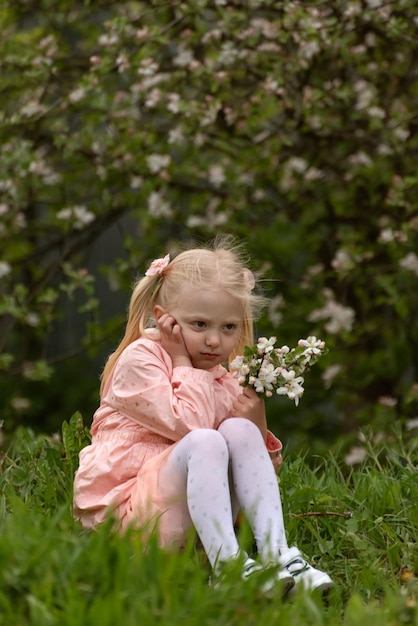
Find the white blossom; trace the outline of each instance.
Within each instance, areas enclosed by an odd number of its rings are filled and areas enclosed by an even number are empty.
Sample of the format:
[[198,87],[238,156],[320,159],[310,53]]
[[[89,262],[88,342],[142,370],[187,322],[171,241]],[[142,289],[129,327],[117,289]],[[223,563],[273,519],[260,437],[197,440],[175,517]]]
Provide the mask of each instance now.
[[368,82],[362,79],[359,80],[354,83],[354,88],[357,93],[357,101],[355,105],[355,110],[361,110],[366,108],[370,106],[374,99],[375,95],[375,91],[373,86]]
[[327,300],[324,306],[311,312],[307,319],[310,321],[330,320],[324,326],[325,330],[331,334],[337,334],[342,331],[351,331],[355,320],[355,312],[351,307],[347,307],[335,301],[334,294],[329,290],[325,290],[324,294]]
[[27,324],[32,327],[36,327],[39,326],[40,322],[40,318],[38,314],[33,312],[31,312],[26,315],[25,319]]
[[273,336],[268,339],[266,337],[262,337],[258,339],[257,346],[258,351],[261,352],[266,353],[270,352],[274,349],[274,345],[276,341],[276,338],[277,337]]
[[173,64],[179,67],[186,67],[191,64],[195,60],[194,58],[193,51],[184,47],[185,46],[180,46],[176,55],[173,60]]
[[168,201],[165,200],[161,192],[155,191],[150,194],[148,201],[148,211],[151,216],[155,218],[161,218],[159,217],[170,218],[172,215],[172,210]]
[[20,410],[24,410],[28,409],[31,405],[31,403],[28,398],[17,396],[16,396],[11,399],[10,403],[13,408],[14,409],[18,411]]
[[167,96],[167,103],[168,101],[167,108],[168,110],[173,113],[178,113],[180,110],[181,99],[179,94],[177,93],[169,93]]
[[138,74],[142,76],[146,76],[148,77],[156,75],[159,68],[158,64],[154,62],[153,58],[142,59],[140,68],[138,70]]
[[147,164],[149,168],[152,173],[158,173],[162,170],[169,166],[171,161],[171,157],[169,155],[153,154],[146,157]]
[[296,406],[298,406],[300,398],[304,392],[303,384],[304,380],[302,376],[296,377],[294,370],[287,371],[282,369],[281,375],[287,382],[282,386],[276,389],[276,393],[279,395],[287,395],[289,399],[294,400]]
[[64,221],[71,222],[74,228],[80,230],[95,220],[95,215],[84,206],[80,206],[76,205],[71,207],[66,207],[60,210],[56,215],[57,219]]
[[168,143],[171,144],[180,144],[184,142],[184,132],[183,127],[179,126],[177,126],[169,131],[168,138]]
[[4,261],[0,261],[0,279],[7,275],[11,272],[12,268],[11,268],[10,264]]
[[371,165],[372,165],[372,160],[365,152],[360,150],[356,153],[350,155],[349,160],[351,164],[356,165],[362,165],[367,167]]
[[406,256],[401,259],[400,258],[399,264],[401,268],[406,269],[418,275],[418,256],[413,252],[409,252]]
[[44,105],[43,105],[37,100],[33,99],[26,103],[20,110],[20,115],[27,117],[33,117],[39,114],[44,113],[45,109]]
[[405,426],[406,430],[409,431],[418,428],[418,417],[414,417],[416,418],[412,418],[406,421]]
[[130,188],[133,189],[140,189],[143,183],[143,178],[140,176],[132,176],[130,180]]
[[407,129],[401,128],[402,127],[398,127],[394,129],[393,134],[397,140],[402,141],[406,141],[409,137],[411,132]]
[[208,178],[210,183],[217,187],[221,186],[226,180],[224,169],[221,165],[212,165],[209,169]]
[[157,88],[150,90],[145,101],[145,106],[148,108],[152,108],[156,107],[161,100],[162,94],[161,90],[158,88]]
[[86,95],[86,92],[84,88],[80,87],[71,92],[68,97],[71,102],[74,103],[81,102],[79,101],[83,100]]
[[349,452],[345,457],[345,463],[350,466],[363,463],[367,457],[367,452],[364,447],[358,446],[352,446]]
[[99,37],[98,41],[99,45],[104,47],[116,45],[119,41],[118,35],[114,34],[104,34]]
[[322,374],[322,379],[324,383],[324,388],[328,389],[332,386],[333,382],[336,377],[340,373],[342,369],[341,365],[337,364],[333,364],[324,370]]
[[354,266],[354,262],[352,258],[345,249],[338,249],[331,263],[333,269],[339,272],[345,273],[351,270]]

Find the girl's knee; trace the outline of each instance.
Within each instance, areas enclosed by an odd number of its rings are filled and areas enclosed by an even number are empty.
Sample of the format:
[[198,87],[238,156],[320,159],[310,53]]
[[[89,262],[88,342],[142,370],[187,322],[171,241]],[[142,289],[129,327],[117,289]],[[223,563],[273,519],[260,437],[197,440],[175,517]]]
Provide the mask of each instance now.
[[197,429],[190,432],[187,436],[189,439],[189,443],[190,449],[197,450],[202,452],[207,451],[209,455],[217,451],[222,453],[227,451],[226,443],[224,438],[218,430],[206,429]]
[[258,427],[248,419],[239,417],[233,417],[235,418],[230,418],[224,421],[219,428],[219,432],[223,435],[228,442],[235,441],[249,440],[253,441],[256,437],[261,437],[261,433]]

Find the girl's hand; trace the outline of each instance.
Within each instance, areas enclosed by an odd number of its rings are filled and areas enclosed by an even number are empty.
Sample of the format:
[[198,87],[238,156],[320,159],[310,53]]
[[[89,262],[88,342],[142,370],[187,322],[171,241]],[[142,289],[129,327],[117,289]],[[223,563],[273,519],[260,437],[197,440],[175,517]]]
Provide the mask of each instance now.
[[267,434],[267,426],[264,400],[260,397],[257,394],[253,388],[248,386],[243,388],[242,393],[238,396],[234,402],[230,412],[230,417],[243,417],[253,422],[259,428],[264,440],[266,440]]
[[171,358],[173,363],[173,367],[184,366],[192,367],[190,357],[184,342],[180,326],[177,323],[174,317],[167,313],[163,313],[157,320],[158,328],[160,332],[161,342],[162,347],[167,351]]

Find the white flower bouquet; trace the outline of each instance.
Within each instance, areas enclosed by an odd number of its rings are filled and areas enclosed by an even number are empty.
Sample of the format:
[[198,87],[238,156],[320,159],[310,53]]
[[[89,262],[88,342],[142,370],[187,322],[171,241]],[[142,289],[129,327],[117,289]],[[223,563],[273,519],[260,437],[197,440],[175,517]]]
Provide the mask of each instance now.
[[275,347],[276,337],[272,336],[268,340],[265,336],[258,340],[257,344],[251,347],[245,346],[244,355],[236,357],[230,364],[230,371],[242,386],[252,386],[258,394],[270,397],[275,393],[279,395],[286,395],[289,399],[294,400],[296,407],[304,391],[303,385],[304,381],[303,375],[326,351],[325,342],[312,336],[299,340],[296,348],[290,348],[285,345],[279,348]]

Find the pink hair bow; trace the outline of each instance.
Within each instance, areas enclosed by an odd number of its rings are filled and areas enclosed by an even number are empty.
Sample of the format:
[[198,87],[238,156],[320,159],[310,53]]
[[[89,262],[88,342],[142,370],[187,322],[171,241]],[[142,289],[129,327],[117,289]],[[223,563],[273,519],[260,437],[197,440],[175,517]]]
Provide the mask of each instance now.
[[170,261],[170,256],[168,253],[164,258],[160,258],[156,259],[151,263],[149,267],[145,273],[145,276],[161,275],[169,263]]

